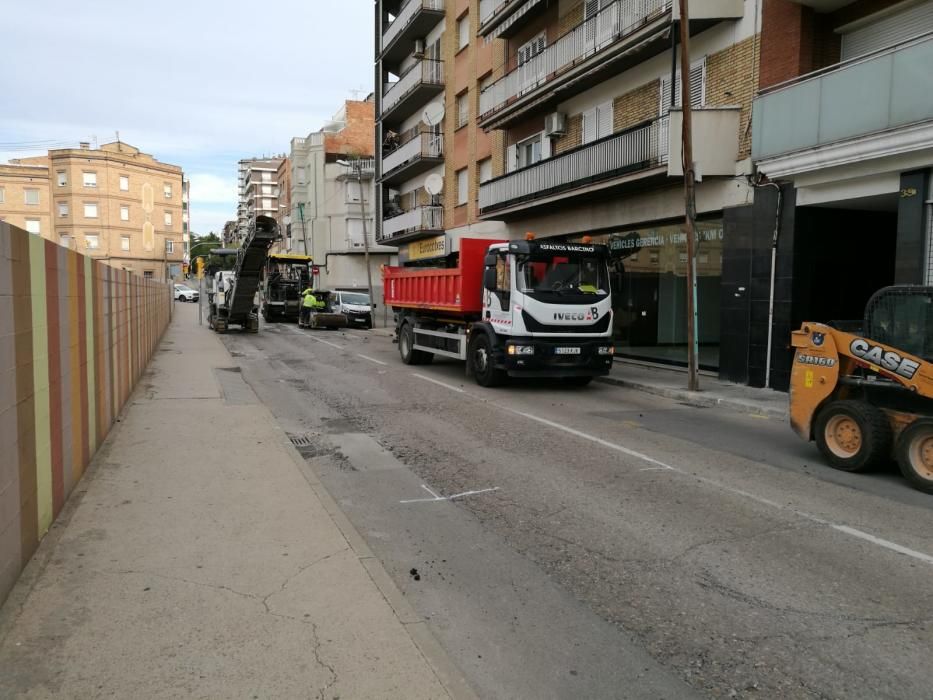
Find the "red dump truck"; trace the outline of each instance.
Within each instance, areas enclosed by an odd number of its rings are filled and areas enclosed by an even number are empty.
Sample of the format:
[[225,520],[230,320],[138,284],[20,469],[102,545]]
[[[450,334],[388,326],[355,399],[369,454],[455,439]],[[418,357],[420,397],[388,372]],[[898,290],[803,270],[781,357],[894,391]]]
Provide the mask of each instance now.
[[603,245],[537,240],[508,241],[464,238],[460,240],[459,264],[457,268],[385,267],[383,274],[385,303],[395,311],[399,353],[404,364],[428,364],[435,355],[466,360],[467,370],[482,387],[502,384],[509,376],[550,377],[581,385],[609,372],[613,361],[612,316],[608,266],[608,249]]

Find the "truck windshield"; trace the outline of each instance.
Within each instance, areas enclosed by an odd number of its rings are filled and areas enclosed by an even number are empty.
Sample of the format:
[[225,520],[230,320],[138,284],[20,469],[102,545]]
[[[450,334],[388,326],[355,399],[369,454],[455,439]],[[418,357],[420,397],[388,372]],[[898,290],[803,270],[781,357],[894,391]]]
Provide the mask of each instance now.
[[525,293],[538,293],[547,292],[561,294],[607,295],[609,291],[608,274],[605,261],[597,257],[555,257],[539,258],[531,257],[519,262],[517,278],[519,290]]

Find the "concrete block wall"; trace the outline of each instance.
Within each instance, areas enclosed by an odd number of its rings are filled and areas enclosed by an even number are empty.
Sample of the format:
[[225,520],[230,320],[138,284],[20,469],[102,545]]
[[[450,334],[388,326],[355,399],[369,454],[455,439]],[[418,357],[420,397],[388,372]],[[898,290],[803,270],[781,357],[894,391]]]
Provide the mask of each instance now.
[[74,488],[139,379],[170,320],[173,300],[170,286],[118,270],[5,223],[0,223],[0,603],[4,600]]

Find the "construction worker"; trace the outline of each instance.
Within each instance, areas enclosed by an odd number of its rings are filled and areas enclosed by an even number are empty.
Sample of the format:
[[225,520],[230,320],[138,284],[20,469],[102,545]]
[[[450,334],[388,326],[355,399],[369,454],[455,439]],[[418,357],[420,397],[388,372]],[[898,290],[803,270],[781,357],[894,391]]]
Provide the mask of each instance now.
[[301,294],[302,298],[302,307],[300,311],[300,319],[302,325],[308,325],[310,320],[310,315],[313,310],[318,309],[323,309],[325,306],[324,302],[318,299],[312,286],[308,286]]

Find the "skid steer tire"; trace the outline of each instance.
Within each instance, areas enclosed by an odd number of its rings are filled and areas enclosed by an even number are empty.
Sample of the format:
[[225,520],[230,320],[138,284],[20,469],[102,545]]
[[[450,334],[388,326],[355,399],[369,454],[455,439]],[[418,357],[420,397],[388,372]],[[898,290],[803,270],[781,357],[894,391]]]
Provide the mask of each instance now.
[[814,430],[816,443],[821,452],[832,467],[846,472],[862,472],[870,469],[891,456],[892,430],[886,414],[881,410],[863,401],[840,400],[827,404],[818,414]]
[[904,477],[916,488],[927,493],[933,493],[933,419],[919,419],[902,431],[898,439],[896,447],[896,456],[899,467]]

